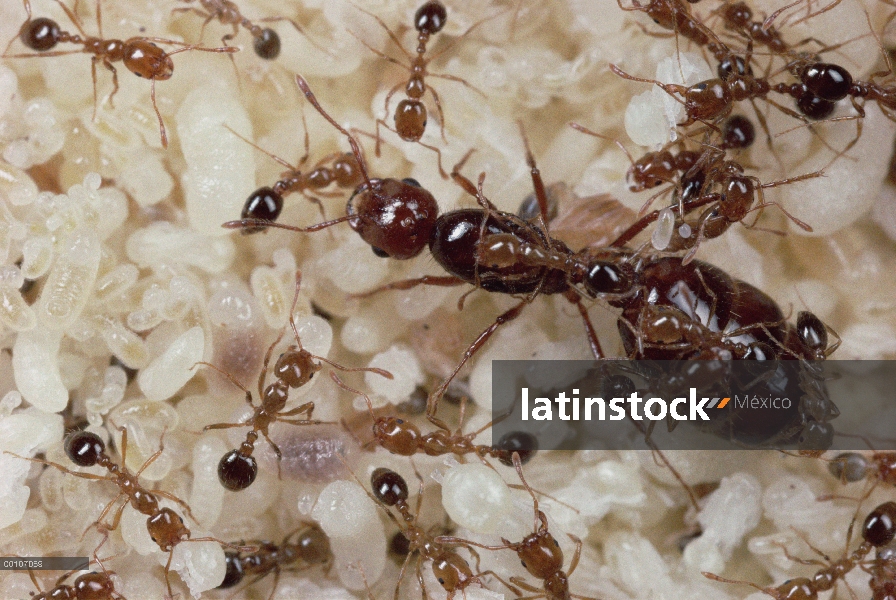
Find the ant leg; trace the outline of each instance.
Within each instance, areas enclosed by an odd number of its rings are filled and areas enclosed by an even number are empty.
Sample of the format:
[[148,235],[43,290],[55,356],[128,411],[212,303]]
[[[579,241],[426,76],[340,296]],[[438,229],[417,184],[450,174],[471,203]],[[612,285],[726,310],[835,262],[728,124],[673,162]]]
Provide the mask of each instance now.
[[314,39],[309,36],[300,25],[290,18],[279,16],[281,17],[269,17],[260,19],[259,22],[276,22],[285,21],[291,24],[296,30],[302,36],[312,45],[319,50],[330,56],[334,56],[331,51],[317,43]]
[[575,305],[583,321],[583,323],[592,353],[596,360],[601,360],[605,357],[594,327],[586,308],[583,303],[581,298],[572,288],[566,295],[568,301]]
[[[402,51],[409,61],[414,61],[414,56],[405,49],[401,41],[398,37],[385,23],[379,16],[364,9],[359,6],[355,5],[356,8],[376,20],[381,27],[385,30],[390,38],[396,46]],[[386,56],[375,50],[373,50],[382,56]],[[364,45],[367,46],[366,42]]]
[[96,64],[98,60],[99,60],[97,56],[91,56],[91,71],[93,90],[93,94],[94,104],[93,108],[92,121],[95,122],[97,121],[97,112],[98,100],[97,83]]
[[314,402],[308,402],[296,408],[286,412],[277,413],[278,421],[280,417],[287,417],[297,415],[307,411],[307,417],[311,417],[314,406],[315,408]]
[[471,345],[467,348],[461,360],[452,373],[428,399],[427,415],[433,416],[437,413],[438,403],[441,398],[445,393],[450,383],[468,361],[489,339],[500,326],[517,318],[527,303],[525,299],[507,311],[498,316],[494,323],[484,330]]
[[406,290],[411,289],[420,285],[427,285],[443,287],[451,287],[465,284],[466,282],[458,277],[448,276],[423,276],[418,278],[402,280],[381,286],[370,291],[359,294],[350,295],[349,298],[360,299],[371,297],[382,292],[394,290]]
[[[521,588],[526,591],[533,592],[537,592],[544,591],[527,583],[518,577],[511,577],[510,580],[513,584]],[[524,600],[528,599],[544,597],[544,593],[540,596],[534,596],[520,597],[516,600]]]
[[112,74],[112,78],[113,88],[111,92],[107,97],[108,102],[110,107],[114,109],[114,97],[117,93],[119,89],[119,86],[117,74],[117,70],[106,57],[102,60],[104,65]]
[[262,434],[267,442],[270,444],[276,455],[278,460],[278,473],[279,471],[279,463],[282,458],[282,454],[278,446],[271,440],[266,432],[262,431]]
[[575,550],[573,556],[571,560],[569,569],[567,573],[568,577],[572,575],[578,565],[581,553],[583,543],[581,539],[571,534],[567,534],[570,538],[575,544]]
[[183,508],[186,513],[193,521],[198,523],[189,506],[186,502],[174,495],[169,492],[164,491],[160,490],[153,490],[152,493],[159,496],[166,498],[176,503]]
[[[433,97],[434,101],[436,105],[438,115],[440,127],[440,132],[443,142],[448,143],[445,133],[445,123],[444,112],[442,108],[440,98],[437,92],[431,87],[427,87]],[[446,178],[443,174],[443,178]]]
[[[271,153],[259,146],[237,132],[225,123],[223,126],[234,135],[257,150],[263,153],[291,172],[295,169],[295,168],[282,158]],[[306,155],[300,163],[307,159],[307,145],[306,148]],[[306,131],[306,143],[307,141],[307,129]]]
[[167,149],[168,145],[168,140],[166,131],[163,120],[157,105],[155,90],[155,85],[156,79],[151,79],[151,99],[159,124],[162,147]]
[[53,466],[64,473],[92,480],[113,480],[112,476],[102,475],[95,475],[95,474],[73,471],[60,464],[34,458],[27,458],[5,450],[4,453],[27,461]]

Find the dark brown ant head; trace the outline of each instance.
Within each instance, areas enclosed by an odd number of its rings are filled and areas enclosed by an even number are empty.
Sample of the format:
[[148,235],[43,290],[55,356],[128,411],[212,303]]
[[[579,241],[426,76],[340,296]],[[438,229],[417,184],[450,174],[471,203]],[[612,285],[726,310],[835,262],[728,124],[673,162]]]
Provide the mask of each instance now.
[[604,398],[626,398],[635,393],[636,389],[634,382],[627,376],[619,374],[615,374],[604,377],[601,387],[601,392]]
[[853,82],[851,74],[844,68],[836,64],[822,63],[812,63],[802,69],[799,76],[801,81],[811,93],[823,100],[835,102],[845,98],[848,94]]
[[219,589],[225,589],[236,586],[242,581],[244,574],[242,563],[239,552],[229,551],[225,551],[225,562],[226,570],[224,580],[216,587]]
[[257,475],[258,470],[256,461],[254,457],[245,455],[238,450],[232,450],[224,455],[220,461],[218,467],[218,474],[219,480],[224,487],[231,491],[240,491],[249,487],[254,481]]
[[391,179],[373,179],[357,188],[347,205],[347,215],[356,217],[350,220],[350,224],[378,255],[403,260],[415,257],[427,247],[438,216],[438,206],[434,196],[413,179]]
[[123,61],[126,68],[139,77],[158,81],[170,79],[173,74],[174,65],[170,56],[161,48],[145,38],[131,38],[125,42],[123,50]]
[[288,387],[293,389],[301,387],[308,383],[313,377],[315,373],[322,369],[322,364],[313,362],[313,356],[307,350],[290,347],[287,351],[280,355],[274,367],[274,375],[288,385]]
[[112,598],[115,591],[113,583],[110,577],[104,573],[91,572],[80,576],[75,580],[73,586],[76,600],[99,600],[108,598]]
[[421,437],[420,431],[414,424],[397,417],[377,417],[373,426],[373,437],[387,450],[391,453],[403,456],[410,456],[416,453]]
[[512,456],[515,452],[519,455],[521,464],[527,464],[538,450],[538,441],[535,436],[527,432],[519,431],[515,431],[503,435],[494,446],[497,451],[495,455],[499,462],[507,466],[513,466]]
[[30,20],[24,24],[20,32],[19,36],[24,45],[33,50],[40,52],[48,51],[57,45],[60,39],[61,30],[58,24],[54,21],[50,19],[41,17],[36,19]]
[[896,535],[896,503],[889,501],[880,505],[869,514],[864,522],[862,529],[862,535],[864,540],[876,547],[886,546],[893,540]]
[[809,420],[804,425],[798,439],[798,449],[801,451],[820,451],[829,449],[833,443],[834,437],[834,427],[829,423]]
[[821,98],[810,92],[806,89],[797,99],[796,103],[799,110],[803,115],[812,120],[821,120],[825,119],[831,115],[835,108],[835,103]]
[[281,49],[281,41],[277,32],[269,28],[263,28],[259,35],[254,38],[253,48],[257,56],[266,60],[271,60],[275,59],[279,56]]
[[69,459],[77,465],[83,467],[89,467],[97,464],[101,455],[105,452],[105,444],[99,436],[93,433],[86,431],[77,431],[69,435],[65,440],[64,445],[64,449]]
[[415,29],[420,33],[430,35],[438,32],[442,30],[447,20],[447,11],[444,5],[437,0],[430,0],[422,5],[415,13],[414,22]]
[[627,173],[627,179],[630,191],[638,192],[653,188],[673,180],[675,173],[675,160],[671,153],[667,151],[649,152],[633,163]]
[[800,341],[818,360],[824,358],[828,343],[827,329],[820,319],[812,313],[807,311],[802,311],[798,313],[797,324],[797,334]]
[[735,77],[744,78],[753,78],[753,73],[752,68],[748,65],[746,61],[743,57],[735,55],[729,55],[722,59],[717,66],[717,74],[719,78],[726,81]]
[[744,149],[750,147],[755,140],[755,129],[751,121],[746,117],[742,115],[733,115],[727,119],[723,125],[722,131],[723,141],[723,147],[727,149]]
[[[282,195],[270,187],[261,187],[255,191],[248,197],[241,213],[241,219],[256,219],[272,221],[276,221],[281,212],[284,205],[284,201]],[[250,234],[264,231],[266,227],[247,227],[240,230],[244,234]]]
[[564,560],[563,553],[556,539],[545,529],[527,536],[516,549],[523,567],[527,569],[532,576],[538,579],[544,580],[562,570]]
[[424,133],[427,123],[427,110],[424,104],[420,100],[414,99],[403,99],[397,106],[394,117],[396,131],[404,141],[415,142],[420,140]]
[[607,261],[597,260],[588,264],[584,279],[585,290],[593,297],[605,294],[625,294],[630,292],[634,285],[634,273],[628,265]]
[[328,537],[320,528],[315,525],[308,528],[301,533],[296,541],[302,560],[308,564],[322,564],[328,562],[332,556]]
[[847,453],[842,453],[835,457],[828,465],[830,473],[839,480],[844,483],[849,483],[863,480],[867,477],[870,470],[870,465],[868,460],[865,456],[852,452]]
[[147,529],[152,540],[159,546],[161,550],[167,552],[180,542],[190,537],[190,531],[184,524],[183,519],[172,510],[168,508],[163,508],[147,519]]
[[440,584],[449,594],[464,588],[473,577],[473,573],[465,560],[456,554],[449,552],[442,552],[432,561],[432,570],[437,580]]
[[757,341],[748,345],[747,351],[743,357],[744,360],[754,360],[759,361],[774,360],[776,356],[774,349],[766,343]]
[[401,502],[405,502],[408,497],[408,488],[404,478],[392,470],[385,468],[378,468],[371,474],[371,485],[373,490],[373,494],[379,501],[388,506],[393,506]]
[[723,8],[723,17],[726,22],[738,27],[744,27],[748,25],[752,19],[753,14],[751,9],[743,2],[726,4]]

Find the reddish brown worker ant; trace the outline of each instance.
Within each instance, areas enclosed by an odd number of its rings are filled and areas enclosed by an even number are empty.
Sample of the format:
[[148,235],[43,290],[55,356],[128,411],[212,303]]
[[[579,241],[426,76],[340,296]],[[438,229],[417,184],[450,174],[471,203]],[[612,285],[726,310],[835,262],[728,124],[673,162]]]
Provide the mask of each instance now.
[[[438,0],[429,0],[420,6],[414,15],[414,27],[418,33],[417,38],[416,57],[406,50],[398,37],[378,16],[363,9],[359,9],[375,19],[409,61],[407,65],[385,54],[369,45],[357,36],[360,42],[377,55],[392,63],[407,69],[410,75],[408,81],[404,85],[407,98],[398,103],[394,116],[395,130],[388,126],[384,120],[377,119],[377,153],[379,153],[379,127],[382,126],[396,133],[405,141],[420,143],[428,122],[428,112],[422,100],[427,90],[433,97],[438,112],[442,138],[445,139],[444,126],[444,116],[439,95],[432,87],[427,88],[425,78],[429,76],[457,82],[481,94],[478,90],[463,79],[451,75],[430,73],[427,69],[428,64],[448,51],[456,41],[449,45],[436,55],[426,58],[427,46],[430,36],[441,31],[447,21],[447,8]],[[402,87],[402,83],[398,83],[390,89],[386,97],[385,108],[388,115],[391,97]],[[475,23],[459,37],[464,37],[486,20]],[[441,156],[440,152],[437,148],[421,143],[425,147],[434,151]]]
[[[316,163],[310,172],[302,172],[301,168],[307,162],[309,155],[309,139],[306,127],[304,139],[305,153],[295,168],[281,158],[264,150],[231,129],[230,131],[283,166],[287,169],[273,185],[259,188],[248,197],[241,213],[241,218],[274,221],[279,217],[284,205],[284,195],[296,192],[300,193],[310,201],[318,206],[323,217],[324,213],[323,204],[311,191],[323,196],[334,196],[338,194],[322,191],[334,184],[341,188],[354,188],[362,182],[360,171],[356,160],[351,153],[336,153],[326,156]],[[264,231],[264,227],[242,229],[242,234],[250,234]]]
[[[416,570],[417,578],[423,591],[423,598],[428,597],[421,568],[424,561],[430,561],[433,574],[439,583],[446,591],[450,600],[459,592],[464,593],[465,588],[474,583],[484,586],[480,578],[485,575],[490,574],[502,581],[493,571],[487,571],[474,574],[466,560],[457,554],[450,546],[461,546],[471,550],[472,543],[458,538],[452,538],[448,543],[433,537],[417,524],[423,497],[423,482],[419,475],[420,487],[417,499],[416,509],[412,514],[408,501],[408,487],[403,477],[391,470],[384,468],[376,468],[371,475],[371,486],[374,494],[367,492],[384,510],[389,517],[399,528],[409,543],[408,552],[401,568],[396,586],[394,598],[398,600],[401,584],[407,566],[416,551],[418,555]],[[402,518],[397,518],[388,508],[394,506]]]
[[315,524],[304,524],[284,537],[279,545],[269,541],[252,540],[248,542],[242,541],[238,544],[258,547],[253,551],[247,552],[225,551],[226,574],[218,589],[226,589],[239,585],[247,576],[253,576],[252,580],[247,583],[246,587],[251,586],[273,573],[274,581],[268,600],[274,599],[282,570],[300,570],[318,565],[326,565],[332,560],[332,556],[328,539],[322,530]]
[[[119,89],[117,71],[112,63],[122,61],[125,67],[137,76],[151,80],[151,99],[159,124],[162,145],[167,148],[168,142],[165,126],[156,102],[155,91],[155,82],[170,79],[174,68],[171,55],[190,50],[198,50],[208,52],[235,52],[237,48],[205,48],[160,38],[134,37],[124,40],[103,38],[100,0],[97,0],[97,25],[99,37],[90,36],[86,34],[77,15],[60,0],[56,0],[80,34],[72,34],[61,29],[55,21],[43,17],[32,19],[30,0],[23,0],[27,16],[17,36],[25,46],[37,52],[36,54],[9,54],[9,49],[15,39],[10,41],[3,55],[4,58],[25,58],[42,56],[46,57],[66,55],[81,52],[92,54],[91,65],[94,96],[94,118],[98,101],[97,96],[96,66],[99,62],[113,74],[113,89],[109,97],[110,103]],[[83,46],[81,50],[49,51],[61,42]],[[171,52],[167,52],[157,46],[155,42],[184,46]]]
[[[298,300],[301,283],[301,272],[297,271],[294,297],[289,319],[296,343],[279,356],[274,366],[275,381],[265,386],[267,370],[274,348],[282,340],[283,333],[270,345],[265,355],[257,386],[260,402],[258,406],[254,405],[251,392],[229,374],[208,363],[199,362],[220,372],[245,393],[245,400],[255,412],[241,423],[220,423],[204,426],[203,431],[241,427],[251,427],[239,449],[228,452],[221,458],[218,468],[219,481],[230,491],[242,491],[254,482],[258,471],[257,462],[252,455],[260,433],[273,449],[279,462],[282,456],[279,447],[269,438],[269,427],[276,422],[300,425],[321,424],[321,422],[310,419],[314,406],[314,402],[307,402],[293,409],[284,411],[290,389],[297,389],[308,383],[315,374],[323,368],[322,361],[337,369],[349,372],[372,372],[392,380],[392,373],[374,368],[348,368],[320,356],[314,355],[303,348],[293,314]],[[306,418],[289,418],[304,414]]]
[[422,453],[432,456],[451,454],[459,456],[474,454],[482,461],[487,455],[497,459],[503,464],[512,466],[511,454],[517,451],[523,463],[528,462],[538,450],[537,438],[526,432],[514,432],[506,434],[493,446],[475,444],[474,441],[478,435],[492,427],[494,420],[470,434],[462,434],[466,403],[465,399],[461,400],[459,423],[457,431],[453,432],[440,420],[429,414],[429,420],[439,428],[435,431],[423,434],[416,425],[399,417],[393,416],[377,416],[368,395],[345,385],[335,374],[331,375],[335,382],[346,391],[363,397],[374,422],[372,428],[375,441],[392,454],[407,456]]
[[[164,573],[169,598],[173,596],[169,576],[175,546],[183,542],[213,541],[231,547],[227,542],[211,537],[191,538],[191,533],[180,516],[172,509],[159,506],[159,498],[165,498],[175,502],[183,508],[188,516],[192,516],[189,506],[182,500],[170,493],[159,490],[148,490],[139,483],[139,475],[162,454],[164,447],[149,457],[136,473],[131,473],[126,466],[126,456],[128,435],[126,427],[118,427],[121,434],[121,462],[117,465],[106,452],[105,444],[98,435],[87,431],[77,431],[68,435],[64,443],[64,450],[69,459],[80,467],[100,466],[108,470],[108,476],[73,471],[59,464],[38,459],[19,457],[34,462],[51,466],[65,473],[91,480],[110,481],[119,487],[119,494],[107,504],[94,524],[104,535],[103,540],[94,551],[94,559],[100,562],[95,555],[108,539],[109,533],[118,527],[125,507],[129,504],[138,512],[147,516],[146,526],[151,539],[156,543],[161,551],[169,554]],[[110,525],[106,525],[103,520],[118,500],[124,497],[128,500],[117,509]]]
[[[889,554],[886,549],[896,534],[896,502],[885,502],[877,507],[867,516],[862,528],[863,542],[849,555],[837,561],[825,563],[817,560],[803,560],[794,558],[784,550],[789,559],[805,564],[815,564],[824,566],[812,578],[800,577],[789,580],[779,586],[769,587],[762,587],[750,582],[726,579],[712,573],[702,572],[704,576],[712,580],[726,583],[748,585],[770,596],[776,600],[813,600],[818,598],[819,593],[829,591],[851,571],[862,564],[865,557],[876,547],[878,554]],[[893,580],[888,578],[892,573],[892,567],[880,568],[892,558],[878,558],[862,568],[872,573],[871,586],[873,593],[873,600],[883,600],[892,596]],[[815,551],[824,556],[819,550]]]
[[[243,16],[238,6],[230,0],[178,0],[187,3],[198,2],[202,8],[192,7],[175,8],[172,12],[182,12],[191,11],[205,18],[202,26],[203,30],[210,21],[216,19],[223,24],[232,26],[233,32],[225,35],[222,39],[224,45],[236,36],[241,25],[246,30],[253,36],[253,48],[257,56],[266,60],[273,60],[279,56],[281,49],[281,41],[277,32],[270,28],[263,28]],[[304,31],[295,21],[282,17],[273,17],[260,20],[264,22],[289,21],[300,34],[305,35]]]
[[518,543],[513,543],[502,537],[503,546],[489,546],[448,536],[437,537],[435,541],[447,543],[463,543],[490,550],[510,549],[515,552],[530,575],[542,581],[542,589],[537,588],[516,577],[511,577],[510,582],[526,591],[536,593],[536,595],[526,597],[531,599],[542,598],[549,600],[568,600],[572,598],[583,600],[596,600],[569,592],[569,578],[578,566],[583,541],[571,534],[567,534],[575,544],[575,549],[568,572],[563,571],[564,561],[563,553],[557,541],[549,530],[547,517],[539,508],[539,503],[536,495],[525,479],[518,453],[513,453],[512,462],[523,485],[533,499],[534,521],[533,532]]
[[358,187],[348,202],[345,216],[304,228],[280,224],[261,219],[249,218],[223,223],[223,227],[233,229],[252,229],[260,227],[273,227],[300,232],[312,232],[321,230],[346,221],[369,244],[378,256],[400,259],[410,259],[420,254],[427,245],[438,214],[438,208],[435,198],[414,179],[371,179],[359,145],[353,136],[336,122],[320,105],[304,79],[297,74],[296,83],[309,101],[325,119],[347,138],[360,171],[363,183]]
[[33,583],[38,590],[38,594],[30,596],[30,600],[125,600],[123,596],[116,591],[110,573],[102,572],[90,572],[80,575],[69,585],[62,583],[76,571],[69,572],[58,579],[55,586],[50,590],[42,592],[33,572],[29,569],[29,575]]

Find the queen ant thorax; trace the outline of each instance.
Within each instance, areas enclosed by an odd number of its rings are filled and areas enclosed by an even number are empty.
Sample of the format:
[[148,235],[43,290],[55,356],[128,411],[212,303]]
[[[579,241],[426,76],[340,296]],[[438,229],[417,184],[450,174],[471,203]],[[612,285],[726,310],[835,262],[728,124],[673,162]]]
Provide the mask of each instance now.
[[[61,56],[80,52],[91,54],[91,67],[94,97],[94,119],[98,105],[96,67],[99,62],[112,73],[113,89],[108,97],[110,105],[119,87],[116,69],[112,63],[122,61],[125,67],[137,76],[151,81],[151,99],[159,124],[162,146],[167,148],[168,140],[164,123],[156,102],[155,89],[156,81],[163,81],[172,78],[174,66],[171,55],[191,50],[221,53],[230,53],[238,50],[232,47],[206,48],[161,38],[135,37],[124,40],[103,37],[100,0],[96,1],[97,28],[99,37],[86,35],[78,16],[60,0],[56,1],[79,32],[75,35],[63,30],[55,21],[44,17],[33,19],[30,0],[22,0],[28,17],[20,28],[17,38],[27,47],[37,53],[9,54],[9,49],[16,38],[11,39],[4,52],[3,58],[21,58]],[[61,43],[83,46],[80,50],[51,50]],[[169,53],[162,49],[155,43],[183,46]]]
[[[283,333],[273,342],[266,352],[257,385],[260,405],[256,406],[253,402],[252,393],[230,375],[205,362],[197,363],[208,366],[223,373],[230,381],[245,393],[245,400],[255,412],[241,423],[220,423],[204,426],[203,431],[244,427],[251,427],[239,449],[228,452],[221,459],[218,466],[219,480],[224,487],[232,491],[241,491],[250,486],[257,476],[258,468],[253,454],[259,434],[267,441],[277,456],[279,473],[280,449],[269,437],[269,427],[276,422],[298,425],[309,425],[322,423],[311,419],[315,403],[307,402],[290,410],[284,410],[288,400],[289,390],[299,388],[307,384],[315,374],[323,368],[322,362],[345,372],[371,372],[390,379],[392,374],[384,370],[373,368],[349,368],[312,353],[303,348],[293,314],[298,300],[301,283],[301,272],[297,271],[294,297],[289,319],[296,343],[279,356],[274,366],[275,381],[265,386],[268,365],[275,347],[281,340]],[[306,418],[290,418],[304,414]]]
[[305,524],[286,535],[280,544],[262,540],[240,541],[239,546],[248,545],[256,547],[254,551],[225,551],[226,574],[218,589],[226,589],[239,585],[248,576],[253,577],[243,589],[251,586],[273,573],[274,581],[268,600],[273,600],[277,589],[281,572],[285,570],[291,571],[302,570],[316,566],[329,564],[332,559],[329,541],[325,533],[315,524]]
[[348,201],[345,216],[306,227],[298,227],[271,222],[263,219],[249,218],[223,223],[223,227],[231,229],[252,229],[272,227],[305,233],[318,231],[346,221],[379,256],[402,260],[412,258],[420,254],[427,246],[438,215],[438,206],[434,197],[416,181],[412,179],[397,180],[392,178],[371,179],[361,149],[354,136],[341,126],[322,108],[305,80],[297,74],[296,82],[308,100],[329,123],[347,138],[360,173],[362,182]]
[[[160,506],[159,498],[171,500],[183,508],[186,514],[192,518],[192,512],[186,503],[171,493],[160,490],[150,490],[139,483],[139,476],[163,453],[164,445],[146,460],[136,473],[131,473],[126,464],[126,456],[128,435],[126,427],[118,427],[121,434],[121,460],[119,465],[107,454],[104,441],[96,434],[88,431],[76,431],[68,435],[64,442],[64,450],[69,459],[80,467],[100,466],[108,471],[108,475],[102,475],[73,471],[59,464],[34,458],[18,457],[34,462],[51,466],[65,473],[90,480],[108,481],[118,486],[120,491],[116,497],[105,506],[99,517],[91,527],[96,527],[103,535],[103,539],[94,551],[94,560],[101,564],[96,554],[108,539],[109,533],[118,527],[125,507],[129,504],[136,511],[147,516],[146,525],[149,535],[161,551],[169,554],[164,573],[169,598],[173,596],[169,577],[169,573],[175,547],[182,542],[216,542],[231,548],[231,545],[214,537],[191,538],[191,531],[184,523],[183,518],[170,508]],[[111,523],[105,523],[104,519],[117,501],[123,498],[128,499],[116,511]],[[89,586],[99,585],[103,582],[98,581]]]
[[[305,151],[297,166],[293,166],[281,158],[264,150],[228,127],[233,134],[273,159],[287,169],[273,185],[260,187],[247,198],[241,213],[241,219],[254,219],[276,222],[284,206],[284,195],[297,192],[319,207],[322,216],[324,216],[324,208],[321,200],[314,195],[333,197],[341,195],[337,192],[324,191],[334,184],[339,188],[352,189],[358,186],[362,181],[358,163],[351,153],[336,153],[325,156],[314,165],[310,171],[304,172],[300,169],[307,163],[309,155],[309,138],[306,126],[304,139]],[[242,229],[242,234],[250,234],[264,231],[265,227],[247,228]]]
[[516,553],[524,567],[531,576],[542,581],[542,589],[537,588],[517,577],[509,578],[512,584],[537,595],[525,597],[531,599],[544,598],[548,600],[568,600],[575,598],[582,600],[596,600],[569,592],[569,578],[578,566],[582,545],[582,540],[571,534],[567,534],[575,544],[575,551],[571,560],[568,573],[564,571],[564,556],[559,544],[549,530],[547,516],[539,508],[538,498],[525,479],[519,454],[514,452],[512,456],[512,462],[523,485],[533,499],[534,522],[533,531],[520,542],[514,543],[502,537],[502,546],[490,546],[447,536],[436,537],[436,541],[447,543],[463,543],[490,550],[510,549]]

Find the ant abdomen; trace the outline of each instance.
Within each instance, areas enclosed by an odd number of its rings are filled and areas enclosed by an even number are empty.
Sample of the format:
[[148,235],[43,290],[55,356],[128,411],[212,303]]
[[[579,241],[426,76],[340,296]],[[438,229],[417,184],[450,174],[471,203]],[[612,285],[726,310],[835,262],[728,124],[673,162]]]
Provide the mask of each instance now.
[[447,11],[444,5],[437,0],[430,0],[419,7],[415,14],[414,21],[414,26],[417,31],[423,34],[431,35],[442,30],[447,20]]
[[352,228],[373,248],[389,257],[401,260],[413,258],[427,247],[438,217],[438,205],[431,193],[412,180],[372,179],[358,187],[348,202],[346,211]]
[[[263,187],[258,189],[250,195],[245,204],[241,214],[241,219],[254,219],[272,221],[276,221],[282,210],[284,203],[282,195],[278,193],[273,189],[269,187]],[[245,227],[240,232],[246,235],[259,232],[264,231],[265,227]]]
[[253,48],[257,56],[266,60],[271,60],[275,59],[279,56],[281,49],[281,41],[277,32],[269,28],[263,28],[253,40]]
[[33,50],[40,52],[48,51],[56,46],[60,40],[61,30],[58,24],[54,21],[50,19],[41,17],[27,22],[20,33],[20,38],[24,45]]
[[819,98],[831,102],[835,102],[844,98],[849,94],[853,81],[851,74],[844,68],[836,64],[820,63],[814,63],[806,66],[800,73],[800,78],[807,90]]
[[224,455],[221,459],[218,466],[218,474],[219,480],[224,487],[231,491],[240,491],[246,489],[253,483],[257,476],[258,470],[257,463],[254,457],[250,455],[246,455],[239,450],[232,450]]
[[374,496],[381,502],[387,506],[394,506],[400,502],[405,502],[408,497],[408,487],[403,477],[391,470],[386,468],[377,468],[371,475],[371,484]]

